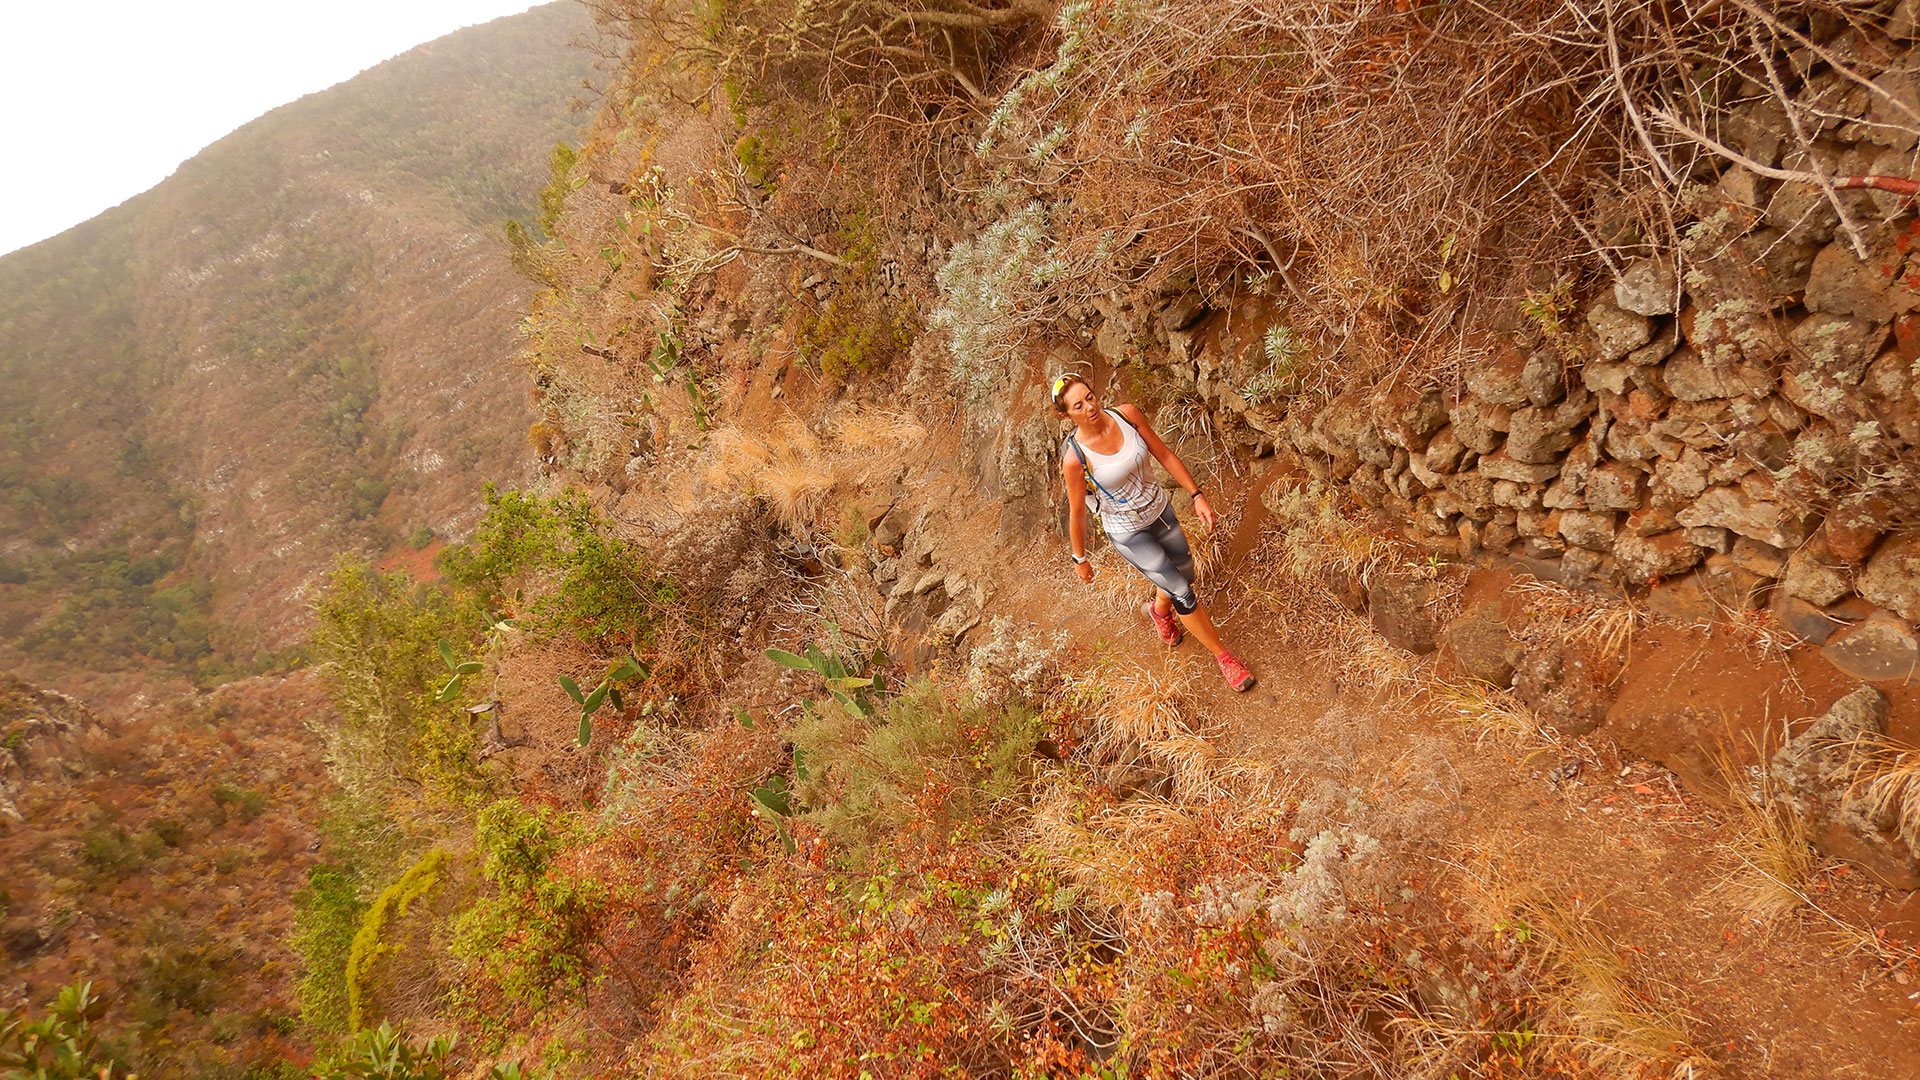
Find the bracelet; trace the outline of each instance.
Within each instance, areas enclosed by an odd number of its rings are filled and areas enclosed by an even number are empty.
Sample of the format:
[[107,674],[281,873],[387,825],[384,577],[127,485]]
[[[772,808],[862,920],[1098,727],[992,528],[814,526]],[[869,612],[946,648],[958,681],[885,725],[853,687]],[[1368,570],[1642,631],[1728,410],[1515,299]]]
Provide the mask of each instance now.
[[1196,488],[1191,494],[1190,498],[1196,499],[1202,496],[1204,492],[1202,489]]

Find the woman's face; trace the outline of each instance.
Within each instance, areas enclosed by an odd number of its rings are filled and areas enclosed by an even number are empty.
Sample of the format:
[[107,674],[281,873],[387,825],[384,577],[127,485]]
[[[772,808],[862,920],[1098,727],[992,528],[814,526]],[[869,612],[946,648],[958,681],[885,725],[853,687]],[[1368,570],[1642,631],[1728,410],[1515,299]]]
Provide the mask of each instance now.
[[1077,424],[1087,422],[1099,414],[1099,403],[1091,388],[1085,384],[1076,382],[1065,391],[1060,400],[1061,407],[1066,416]]

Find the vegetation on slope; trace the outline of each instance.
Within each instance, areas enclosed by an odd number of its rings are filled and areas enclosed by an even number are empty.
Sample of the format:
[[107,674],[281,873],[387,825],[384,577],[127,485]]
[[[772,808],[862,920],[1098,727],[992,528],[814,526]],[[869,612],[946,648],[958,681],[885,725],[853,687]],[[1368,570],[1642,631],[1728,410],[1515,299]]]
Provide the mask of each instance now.
[[448,408],[514,409],[521,385],[506,366],[520,287],[479,241],[507,218],[525,213],[548,147],[574,130],[567,107],[588,62],[570,43],[588,26],[576,6],[557,4],[426,45],[334,88],[278,109],[208,148],[161,185],[94,221],[0,260],[0,451],[0,648],[44,674],[159,669],[207,682],[277,666],[304,621],[288,595],[340,550],[384,551],[417,529],[454,527],[482,481],[521,475],[518,436],[468,425]]

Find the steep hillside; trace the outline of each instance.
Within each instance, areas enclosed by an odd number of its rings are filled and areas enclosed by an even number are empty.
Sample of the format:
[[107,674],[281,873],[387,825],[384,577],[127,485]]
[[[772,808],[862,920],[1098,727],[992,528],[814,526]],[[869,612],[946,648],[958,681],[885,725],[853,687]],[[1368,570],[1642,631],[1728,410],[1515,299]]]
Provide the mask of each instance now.
[[0,489],[0,655],[56,680],[84,671],[163,668],[204,677],[268,663],[307,626],[308,586],[339,551],[400,552],[470,528],[483,481],[514,484],[526,476],[526,378],[512,362],[528,287],[508,268],[500,225],[528,213],[553,146],[574,134],[568,103],[589,71],[590,54],[572,44],[590,28],[582,7],[564,2],[448,36],[262,117],[197,155],[162,184],[86,224],[0,261]]

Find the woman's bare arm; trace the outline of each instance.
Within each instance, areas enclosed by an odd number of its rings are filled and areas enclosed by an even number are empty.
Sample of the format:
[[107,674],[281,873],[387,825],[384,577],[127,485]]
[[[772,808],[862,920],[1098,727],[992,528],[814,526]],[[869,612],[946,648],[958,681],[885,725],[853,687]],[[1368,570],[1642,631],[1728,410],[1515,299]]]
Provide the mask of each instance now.
[[[1084,560],[1087,550],[1087,532],[1088,510],[1085,497],[1086,493],[1084,466],[1078,459],[1068,456],[1062,460],[1063,484],[1068,502],[1068,526],[1070,549]],[[1076,565],[1076,571],[1084,581],[1092,581],[1092,569],[1089,564],[1082,562]]]
[[1137,406],[1122,405],[1117,408],[1139,431],[1150,453],[1165,467],[1176,483],[1195,495],[1195,511],[1209,530],[1215,527],[1216,516],[1197,481],[1176,453],[1162,441]]

